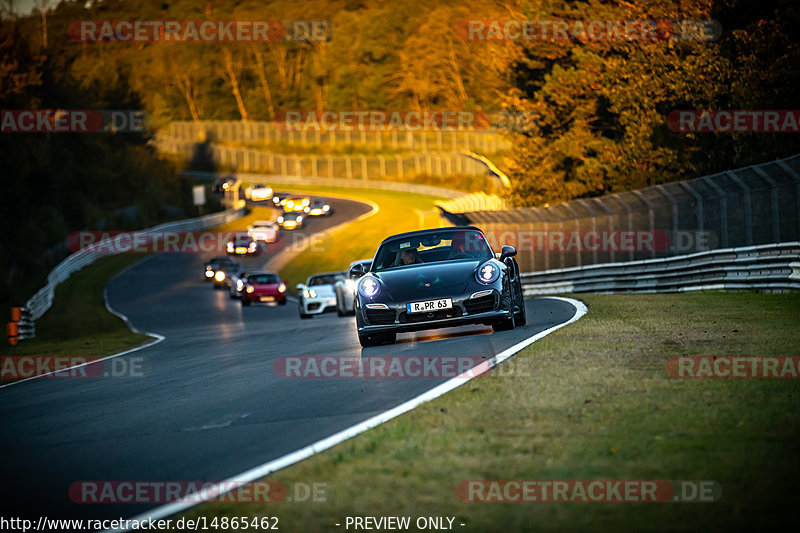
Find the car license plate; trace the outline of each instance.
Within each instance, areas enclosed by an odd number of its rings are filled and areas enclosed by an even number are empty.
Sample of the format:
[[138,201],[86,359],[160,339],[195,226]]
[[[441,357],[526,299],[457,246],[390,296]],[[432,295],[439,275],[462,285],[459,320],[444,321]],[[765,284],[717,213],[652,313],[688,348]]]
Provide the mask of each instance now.
[[261,298],[260,296],[260,301],[265,302],[270,302],[275,300],[275,297],[273,296],[262,296]]
[[438,310],[451,309],[453,308],[452,301],[449,297],[444,299],[432,300],[428,301],[407,303],[407,313],[412,313],[433,312]]

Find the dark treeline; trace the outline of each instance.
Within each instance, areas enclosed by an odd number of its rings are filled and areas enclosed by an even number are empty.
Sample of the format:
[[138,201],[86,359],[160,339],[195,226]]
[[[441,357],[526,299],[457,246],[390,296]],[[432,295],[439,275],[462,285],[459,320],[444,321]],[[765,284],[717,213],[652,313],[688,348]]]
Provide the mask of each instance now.
[[[515,148],[508,160],[496,162],[512,177],[511,201],[524,206],[597,195],[676,180],[785,156],[798,151],[798,133],[681,134],[669,130],[665,117],[679,109],[796,109],[800,72],[797,29],[800,25],[800,10],[793,0],[643,0],[635,2],[585,1],[422,0],[114,1],[52,3],[46,12],[20,16],[6,9],[0,30],[0,106],[4,109],[53,108],[145,109],[156,129],[174,120],[271,120],[280,109],[521,110],[530,118],[526,132],[513,135]],[[0,163],[8,188],[1,212],[7,230],[0,241],[0,273],[10,282],[16,272],[35,267],[48,249],[73,229],[128,224],[143,225],[166,216],[168,204],[186,208],[186,185],[176,179],[172,168],[154,156],[142,135],[1,134]],[[329,22],[333,37],[326,41],[210,43],[77,42],[68,38],[70,23],[85,20],[321,20]],[[723,30],[716,40],[596,41],[468,41],[459,30],[466,19],[591,20],[717,20]],[[131,215],[130,206],[137,206],[135,220],[123,220]]]

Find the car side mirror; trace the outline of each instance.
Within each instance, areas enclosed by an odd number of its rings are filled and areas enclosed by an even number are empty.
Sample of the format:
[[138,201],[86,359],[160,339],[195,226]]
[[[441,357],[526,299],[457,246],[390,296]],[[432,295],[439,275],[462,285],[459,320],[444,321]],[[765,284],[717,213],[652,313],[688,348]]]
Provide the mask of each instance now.
[[349,274],[351,278],[356,279],[362,277],[365,273],[363,265],[359,264],[356,264],[350,269]]
[[304,284],[301,283],[296,285],[296,290],[301,291],[305,289],[306,288],[305,284]]
[[500,257],[499,259],[502,261],[507,258],[515,256],[517,253],[516,249],[514,247],[506,245],[502,247]]

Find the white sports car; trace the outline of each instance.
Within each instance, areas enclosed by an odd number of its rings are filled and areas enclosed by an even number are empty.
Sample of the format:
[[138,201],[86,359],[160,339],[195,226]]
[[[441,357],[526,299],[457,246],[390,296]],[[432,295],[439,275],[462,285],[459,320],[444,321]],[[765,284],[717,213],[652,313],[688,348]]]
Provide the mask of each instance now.
[[343,272],[334,272],[332,273],[326,273],[310,276],[305,284],[298,284],[296,287],[299,292],[299,314],[301,318],[310,318],[314,315],[336,310],[336,297],[334,289],[335,282],[343,276]]
[[278,225],[274,222],[260,220],[254,222],[248,229],[248,236],[252,238],[255,241],[261,241],[269,243],[276,242],[278,237]]
[[273,195],[273,189],[267,185],[261,184],[253,184],[245,189],[245,197],[253,201],[264,201],[272,199]]

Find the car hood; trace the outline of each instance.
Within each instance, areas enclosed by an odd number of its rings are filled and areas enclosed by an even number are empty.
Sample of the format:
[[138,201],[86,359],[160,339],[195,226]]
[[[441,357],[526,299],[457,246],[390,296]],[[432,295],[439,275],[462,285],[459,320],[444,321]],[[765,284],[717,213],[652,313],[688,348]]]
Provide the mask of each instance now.
[[474,274],[479,265],[487,260],[459,260],[425,264],[421,264],[409,267],[402,267],[392,270],[371,274],[379,279],[386,288],[394,295],[408,293],[431,292],[433,296],[438,289],[453,289],[465,287],[468,282],[474,279]]

